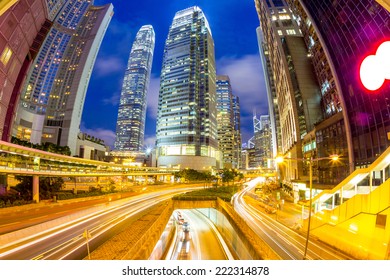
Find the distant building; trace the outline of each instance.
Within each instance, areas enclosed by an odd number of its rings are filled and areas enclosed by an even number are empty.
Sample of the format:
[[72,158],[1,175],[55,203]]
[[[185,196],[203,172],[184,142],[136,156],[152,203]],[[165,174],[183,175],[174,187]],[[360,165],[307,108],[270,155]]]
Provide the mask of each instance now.
[[241,153],[242,169],[255,169],[259,167],[258,162],[256,156],[256,150],[253,148],[244,148]]
[[240,148],[241,141],[240,134],[239,120],[237,117],[237,113],[239,116],[239,99],[233,96],[229,77],[225,75],[218,75],[216,83],[217,85],[217,116],[218,138],[219,150],[221,158],[221,168],[238,168],[240,160],[237,152]]
[[234,129],[233,128],[234,134],[234,145],[233,158],[237,160],[237,162],[235,168],[241,168],[242,166],[241,156],[242,144],[241,126],[240,109],[240,104],[239,97],[235,95],[234,94],[232,98],[233,110],[233,115],[234,115],[233,119]]
[[268,115],[261,115],[258,121],[258,129],[255,130],[254,140],[255,158],[256,164],[260,167],[271,168],[268,165],[273,157],[272,156],[272,149],[271,151],[272,143],[272,138],[270,124],[270,119]]
[[146,25],[141,27],[137,34],[131,50],[125,75],[123,82],[119,107],[118,112],[116,131],[115,150],[120,151],[142,151],[144,147],[144,139],[147,99],[147,95],[149,87],[155,41],[155,34],[152,25]]
[[78,157],[93,160],[104,161],[106,156],[110,150],[109,151],[109,146],[105,145],[103,140],[87,134],[81,132],[78,134],[77,143],[77,150],[76,154]]
[[158,166],[189,168],[199,170],[217,166],[218,151],[217,130],[216,91],[216,76],[214,50],[214,43],[208,22],[202,10],[198,7],[192,7],[187,9],[177,12],[170,27],[168,37],[165,44],[163,63],[161,74],[156,133],[157,141],[157,158]]
[[[22,91],[19,107],[14,126],[12,136],[35,143],[49,142],[64,146],[69,146],[72,154],[76,154],[77,138],[84,104],[85,96],[93,66],[103,37],[113,14],[113,6],[109,4],[102,6],[93,6],[90,0],[69,0],[64,2],[61,9],[55,17],[53,25],[34,62],[34,67],[29,71],[25,85]],[[53,12],[61,1],[51,1]]]

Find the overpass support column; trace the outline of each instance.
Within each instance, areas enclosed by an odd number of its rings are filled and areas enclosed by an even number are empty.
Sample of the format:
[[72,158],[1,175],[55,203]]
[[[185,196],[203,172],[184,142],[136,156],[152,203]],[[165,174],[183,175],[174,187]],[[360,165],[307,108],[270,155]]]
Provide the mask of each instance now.
[[0,195],[2,195],[6,193],[8,188],[7,177],[9,176],[6,174],[4,175],[0,175]]
[[33,184],[33,201],[36,201],[34,202],[39,203],[39,177],[38,175],[34,175],[33,178],[32,182]]
[[164,181],[168,183],[172,182],[171,181],[171,175],[165,175],[164,178],[165,176],[165,180]]

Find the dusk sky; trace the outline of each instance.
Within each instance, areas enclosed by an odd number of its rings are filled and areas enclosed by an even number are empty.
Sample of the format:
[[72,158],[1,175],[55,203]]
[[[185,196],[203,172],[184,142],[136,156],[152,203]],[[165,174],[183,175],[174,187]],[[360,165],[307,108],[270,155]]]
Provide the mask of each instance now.
[[129,54],[136,34],[142,25],[150,24],[154,27],[156,38],[151,80],[148,94],[147,115],[145,137],[145,146],[154,147],[159,83],[159,79],[162,63],[165,41],[174,16],[177,11],[196,5],[202,9],[208,19],[214,40],[217,74],[228,74],[230,78],[234,95],[240,96],[241,114],[241,127],[243,138],[243,143],[253,136],[253,127],[252,122],[253,112],[256,111],[257,115],[268,114],[267,100],[264,88],[262,69],[259,54],[256,33],[259,22],[253,0],[226,0],[222,1],[210,0],[164,0],[120,1],[96,0],[95,5],[110,3],[114,4],[114,14],[101,46],[91,78],[85,102],[81,126],[82,131],[105,140],[106,144],[113,146],[115,138],[115,131],[121,88]]

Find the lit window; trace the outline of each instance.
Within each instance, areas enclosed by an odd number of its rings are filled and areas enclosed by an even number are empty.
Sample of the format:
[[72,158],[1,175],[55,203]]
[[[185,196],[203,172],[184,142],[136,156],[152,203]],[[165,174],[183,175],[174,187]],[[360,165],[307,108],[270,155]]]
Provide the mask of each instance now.
[[296,33],[296,31],[292,29],[289,29],[286,31],[288,35],[295,35]]
[[3,64],[5,66],[7,65],[12,55],[12,50],[8,47],[6,46],[3,51],[0,57],[0,60]]

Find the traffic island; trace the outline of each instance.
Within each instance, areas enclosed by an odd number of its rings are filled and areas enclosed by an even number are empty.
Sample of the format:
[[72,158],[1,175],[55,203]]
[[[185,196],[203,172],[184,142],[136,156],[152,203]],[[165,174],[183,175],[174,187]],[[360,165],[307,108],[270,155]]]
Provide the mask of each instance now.
[[[166,226],[173,210],[171,201],[167,201],[152,207],[145,211],[142,216],[135,219],[121,232],[113,237],[91,252],[90,257],[91,260],[147,260],[153,251],[154,248]],[[88,255],[83,259],[88,260]]]

